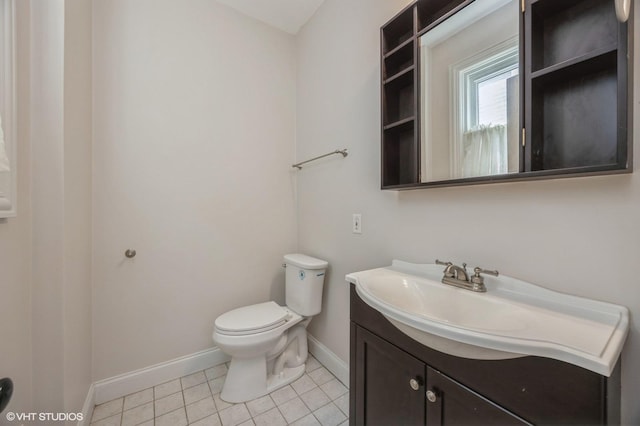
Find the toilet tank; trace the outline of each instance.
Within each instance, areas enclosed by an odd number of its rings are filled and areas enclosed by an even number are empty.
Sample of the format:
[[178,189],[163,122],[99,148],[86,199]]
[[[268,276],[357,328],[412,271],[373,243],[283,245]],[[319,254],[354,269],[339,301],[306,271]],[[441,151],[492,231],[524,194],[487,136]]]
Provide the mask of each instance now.
[[284,256],[284,262],[286,266],[286,304],[288,308],[303,316],[313,316],[321,312],[323,285],[328,262],[301,254],[289,254]]

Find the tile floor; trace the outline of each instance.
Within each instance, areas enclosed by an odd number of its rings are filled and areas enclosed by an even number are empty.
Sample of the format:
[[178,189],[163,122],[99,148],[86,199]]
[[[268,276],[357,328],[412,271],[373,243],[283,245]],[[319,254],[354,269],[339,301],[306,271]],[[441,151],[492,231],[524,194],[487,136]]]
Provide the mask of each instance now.
[[260,398],[245,403],[235,404],[226,403],[220,399],[220,392],[226,376],[228,364],[224,364],[193,374],[111,401],[95,406],[91,426],[131,426],[135,425],[152,426],[192,426],[267,425],[271,426],[290,425],[316,425],[329,426],[348,425],[348,413],[349,393],[347,388],[313,357],[309,355],[305,374],[295,382]]

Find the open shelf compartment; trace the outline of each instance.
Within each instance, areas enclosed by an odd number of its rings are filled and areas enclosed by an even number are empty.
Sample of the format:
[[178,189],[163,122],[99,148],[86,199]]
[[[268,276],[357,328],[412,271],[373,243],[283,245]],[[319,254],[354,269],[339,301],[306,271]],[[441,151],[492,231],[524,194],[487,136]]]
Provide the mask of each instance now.
[[382,147],[382,188],[386,187],[402,185],[419,183],[418,169],[419,159],[418,160],[419,151],[417,145],[415,120],[409,120],[399,125],[384,131],[384,137]]
[[406,8],[397,15],[384,26],[381,28],[382,46],[382,53],[385,54],[392,51],[407,41],[413,38],[415,34],[414,21],[414,11],[415,7],[411,6]]
[[619,116],[617,94],[617,67],[595,68],[577,78],[573,78],[570,72],[554,75],[548,75],[533,82],[532,97],[533,113],[530,139],[531,147],[531,171],[614,165],[620,162],[618,155],[618,128]]
[[412,69],[407,72],[402,73],[393,78],[383,86],[383,127],[404,119],[415,116],[416,112],[415,75],[415,69]]
[[383,79],[388,79],[410,68],[415,65],[415,59],[414,50],[415,48],[414,39],[411,39],[393,51],[386,55],[383,60],[384,62],[384,70]]
[[531,49],[532,71],[536,71],[559,64],[577,57],[618,45],[618,23],[615,12],[614,0],[540,0],[532,3],[532,32]]

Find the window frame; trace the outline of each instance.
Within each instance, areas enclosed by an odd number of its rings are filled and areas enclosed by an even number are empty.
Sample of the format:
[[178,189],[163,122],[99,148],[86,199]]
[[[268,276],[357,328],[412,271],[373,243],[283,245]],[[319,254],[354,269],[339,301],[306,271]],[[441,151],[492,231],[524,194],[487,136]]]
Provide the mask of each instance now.
[[16,31],[15,24],[16,4],[15,0],[0,0],[0,21],[2,25],[0,32],[0,114],[2,118],[2,127],[4,135],[5,147],[10,166],[10,171],[1,173],[8,173],[8,179],[0,182],[0,219],[17,216],[17,113],[16,90]]
[[472,123],[477,122],[477,93],[479,83],[502,73],[515,64],[514,68],[519,68],[519,37],[517,35],[462,61],[451,65],[449,75],[451,96],[450,133],[453,139],[450,149],[450,169],[453,176],[459,176],[462,171],[462,162],[464,157],[463,134],[473,127]]

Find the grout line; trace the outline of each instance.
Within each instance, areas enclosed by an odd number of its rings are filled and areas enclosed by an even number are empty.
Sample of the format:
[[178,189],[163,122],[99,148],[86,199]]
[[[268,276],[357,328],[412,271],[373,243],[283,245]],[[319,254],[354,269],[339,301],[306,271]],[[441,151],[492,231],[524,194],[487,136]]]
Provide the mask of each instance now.
[[186,402],[184,394],[184,390],[183,385],[182,378],[180,378],[181,395],[182,395],[183,406],[185,418],[188,426],[190,423],[186,408]]

